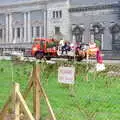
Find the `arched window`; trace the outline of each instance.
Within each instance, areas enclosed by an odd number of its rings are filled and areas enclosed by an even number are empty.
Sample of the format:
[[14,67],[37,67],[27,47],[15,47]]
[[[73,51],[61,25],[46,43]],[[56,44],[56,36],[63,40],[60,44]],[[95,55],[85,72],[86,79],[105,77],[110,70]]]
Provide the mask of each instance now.
[[93,40],[94,39],[93,41],[98,45],[96,46],[100,46],[98,47],[102,49],[103,48],[102,44],[103,40],[104,28],[100,23],[95,23],[97,24],[93,24],[91,30],[90,28],[91,34],[92,35],[94,36]]
[[73,36],[75,36],[76,43],[77,42],[82,42],[83,36],[84,28],[79,26],[75,26],[72,31]]
[[117,24],[115,24],[110,27],[110,31],[112,36],[112,49],[115,50],[120,50],[120,25],[116,23]]
[[110,27],[110,31],[112,35],[112,39],[113,41],[116,40],[120,40],[120,25],[116,24],[114,24],[114,25]]

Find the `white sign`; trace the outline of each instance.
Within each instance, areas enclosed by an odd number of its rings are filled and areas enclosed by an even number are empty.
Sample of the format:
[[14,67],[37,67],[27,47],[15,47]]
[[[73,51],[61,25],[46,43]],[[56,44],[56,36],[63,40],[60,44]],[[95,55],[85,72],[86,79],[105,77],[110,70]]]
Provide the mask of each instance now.
[[59,67],[58,70],[58,82],[68,84],[74,84],[75,72],[75,68],[73,67]]

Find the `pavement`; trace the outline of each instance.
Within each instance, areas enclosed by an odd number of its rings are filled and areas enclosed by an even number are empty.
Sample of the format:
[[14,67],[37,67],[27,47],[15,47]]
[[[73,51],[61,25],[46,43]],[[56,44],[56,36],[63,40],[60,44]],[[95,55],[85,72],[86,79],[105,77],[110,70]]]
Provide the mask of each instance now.
[[[103,63],[110,64],[120,64],[120,60],[114,60],[116,59],[112,60],[103,60]],[[86,61],[88,60],[83,60],[83,62],[94,63],[96,63],[96,60],[90,60]]]
[[[103,60],[104,63],[113,64],[120,64],[120,59],[114,59],[110,60],[112,59],[106,59],[108,60]],[[46,62],[49,63],[54,64],[56,60],[57,61],[67,61],[67,59],[61,58],[53,58],[49,61]],[[0,60],[11,60],[11,56],[0,56]],[[92,59],[88,59],[90,60],[82,60],[82,62],[95,63],[96,63],[96,60]],[[24,57],[30,60],[35,60],[35,58],[31,57]]]
[[11,60],[11,56],[0,56],[0,60]]

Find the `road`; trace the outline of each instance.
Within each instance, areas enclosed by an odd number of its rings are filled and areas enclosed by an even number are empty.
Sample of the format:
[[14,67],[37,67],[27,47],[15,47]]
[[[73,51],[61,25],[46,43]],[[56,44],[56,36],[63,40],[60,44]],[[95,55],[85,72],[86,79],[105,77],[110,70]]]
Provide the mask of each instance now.
[[[103,60],[103,63],[112,64],[120,64],[120,60]],[[96,64],[96,60],[90,60],[86,61],[88,60],[83,60],[83,62],[87,62],[91,63],[95,62]]]
[[[105,60],[102,62],[109,64],[120,64],[120,60]],[[11,60],[11,56],[0,56],[0,60]],[[51,61],[59,61],[57,60],[63,61],[67,61],[67,59],[59,58],[52,58]],[[96,60],[90,60],[86,61],[88,60],[83,60],[82,62],[95,63],[96,63]],[[35,58],[29,57],[27,58],[32,59],[33,59]]]

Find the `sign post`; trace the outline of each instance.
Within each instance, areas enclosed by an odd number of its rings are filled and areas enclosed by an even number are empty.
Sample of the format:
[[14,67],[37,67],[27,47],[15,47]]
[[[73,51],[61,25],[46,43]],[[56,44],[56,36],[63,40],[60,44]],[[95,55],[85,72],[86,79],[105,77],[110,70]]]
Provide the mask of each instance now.
[[73,96],[73,86],[75,82],[75,67],[59,67],[58,70],[58,82],[60,83],[69,85],[70,93],[71,96]]
[[74,84],[75,72],[75,68],[73,67],[59,67],[58,70],[58,81],[59,83],[68,84]]

